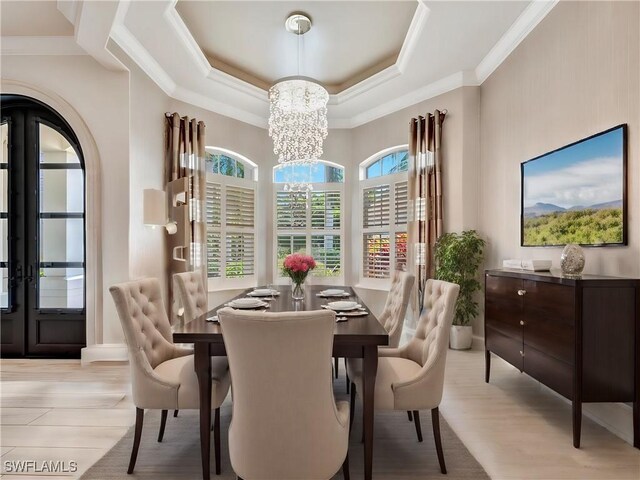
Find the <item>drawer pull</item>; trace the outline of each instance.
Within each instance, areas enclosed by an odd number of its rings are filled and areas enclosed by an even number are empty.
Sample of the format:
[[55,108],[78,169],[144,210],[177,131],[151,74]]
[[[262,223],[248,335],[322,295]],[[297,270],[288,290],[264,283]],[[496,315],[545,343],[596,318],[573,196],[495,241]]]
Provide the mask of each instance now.
[[523,351],[522,350],[519,352],[522,358],[523,357],[525,356]]
[[526,294],[526,290],[518,290],[517,293],[520,296],[524,296]]
[[519,321],[521,322],[519,322],[521,326],[524,326],[525,324],[526,323],[522,320]]

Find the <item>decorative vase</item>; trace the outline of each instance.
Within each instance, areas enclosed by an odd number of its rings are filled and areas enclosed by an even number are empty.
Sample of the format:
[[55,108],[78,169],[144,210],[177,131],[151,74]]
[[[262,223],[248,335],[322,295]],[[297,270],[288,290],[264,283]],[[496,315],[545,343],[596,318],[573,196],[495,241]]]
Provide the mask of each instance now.
[[560,262],[563,275],[569,277],[580,277],[585,265],[585,258],[583,249],[579,245],[573,244],[567,244],[563,250]]
[[298,282],[292,281],[292,298],[295,300],[303,300],[304,298],[304,280],[300,282]]

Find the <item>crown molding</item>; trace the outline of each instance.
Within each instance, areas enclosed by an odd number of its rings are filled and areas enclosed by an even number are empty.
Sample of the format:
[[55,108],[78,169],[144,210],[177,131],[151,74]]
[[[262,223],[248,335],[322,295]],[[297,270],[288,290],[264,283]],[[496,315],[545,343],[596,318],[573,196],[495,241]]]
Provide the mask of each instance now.
[[0,36],[1,50],[1,55],[88,55],[86,51],[76,43],[74,36]]
[[116,21],[111,31],[111,37],[120,48],[151,78],[170,98],[176,90],[177,86],[175,82],[142,45],[137,39],[126,27],[122,21]]
[[480,84],[484,82],[506,59],[513,51],[546,16],[556,5],[559,0],[535,0],[530,3],[479,64],[475,70],[475,74]]
[[208,76],[212,68],[209,62],[181,17],[175,8],[178,0],[173,0],[169,2],[164,13],[165,18],[174,30],[180,40],[182,41],[202,76]]
[[348,128],[354,128],[362,125],[382,117],[456,89],[466,86],[477,86],[478,84],[474,74],[469,72],[458,72],[428,85],[373,108],[355,116],[350,119]]

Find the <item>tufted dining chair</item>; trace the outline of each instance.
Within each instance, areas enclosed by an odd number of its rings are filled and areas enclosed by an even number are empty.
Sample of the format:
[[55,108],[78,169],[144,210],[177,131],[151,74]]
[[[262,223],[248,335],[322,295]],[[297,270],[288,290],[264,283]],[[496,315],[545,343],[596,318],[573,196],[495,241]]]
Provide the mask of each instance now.
[[[160,284],[156,278],[146,278],[116,285],[110,288],[124,332],[129,354],[133,397],[133,401],[136,408],[136,419],[134,441],[128,470],[129,474],[133,472],[140,443],[145,409],[162,409],[161,422],[158,441],[163,441],[168,409],[199,409],[199,389],[191,350],[174,345],[170,325],[162,298]],[[230,378],[227,360],[222,357],[212,357],[212,404],[216,410],[214,429],[217,429],[214,439],[219,437],[219,408],[227,395],[230,385]],[[216,473],[220,468],[219,449],[216,445]]]
[[229,450],[232,466],[238,476],[246,480],[328,480],[343,466],[344,477],[348,480],[348,462],[349,406],[347,402],[336,402],[333,393],[330,358],[332,353],[336,313],[327,310],[304,312],[271,313],[239,311],[226,308],[218,311],[233,384],[233,413],[229,433]]
[[[448,351],[449,335],[455,312],[455,306],[459,291],[458,285],[442,281],[430,279],[426,283],[424,295],[424,305],[414,337],[406,344],[398,348],[379,349],[378,369],[376,378],[374,403],[377,410],[392,410],[411,411],[419,441],[423,442],[418,410],[431,409],[435,443],[441,471],[445,475],[446,470],[439,429],[439,407],[443,392],[446,356]],[[352,422],[356,391],[362,391],[362,363],[348,360],[347,371],[352,380],[351,417]]]
[[[391,279],[391,284],[382,314],[378,318],[379,323],[384,327],[389,336],[389,345],[377,347],[380,349],[390,348],[397,348],[401,338],[407,309],[415,279],[413,274],[403,271],[395,270]],[[347,393],[349,393],[350,381],[347,374],[346,380],[347,384]],[[361,361],[359,358],[354,360]],[[345,358],[345,366],[347,360]]]
[[207,292],[204,286],[202,275],[198,272],[191,271],[172,275],[176,286],[184,311],[184,321],[188,322],[206,313],[208,308],[208,303]]

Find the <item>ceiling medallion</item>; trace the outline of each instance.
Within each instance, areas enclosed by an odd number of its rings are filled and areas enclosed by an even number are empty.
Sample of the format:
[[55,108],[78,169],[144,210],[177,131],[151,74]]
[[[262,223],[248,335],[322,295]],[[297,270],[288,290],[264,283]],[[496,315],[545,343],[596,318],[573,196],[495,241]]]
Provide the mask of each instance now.
[[[322,156],[323,150],[323,142],[328,133],[327,106],[329,95],[326,89],[317,81],[299,75],[299,69],[300,61],[298,60],[298,75],[284,78],[276,82],[269,90],[270,113],[269,122],[269,135],[274,141],[274,152],[278,157],[278,163],[284,163],[293,161],[302,162],[314,162]],[[311,27],[311,20],[304,14],[296,13],[289,16],[284,24],[287,31],[298,35],[300,39]],[[300,58],[300,42],[298,42],[298,59]]]

